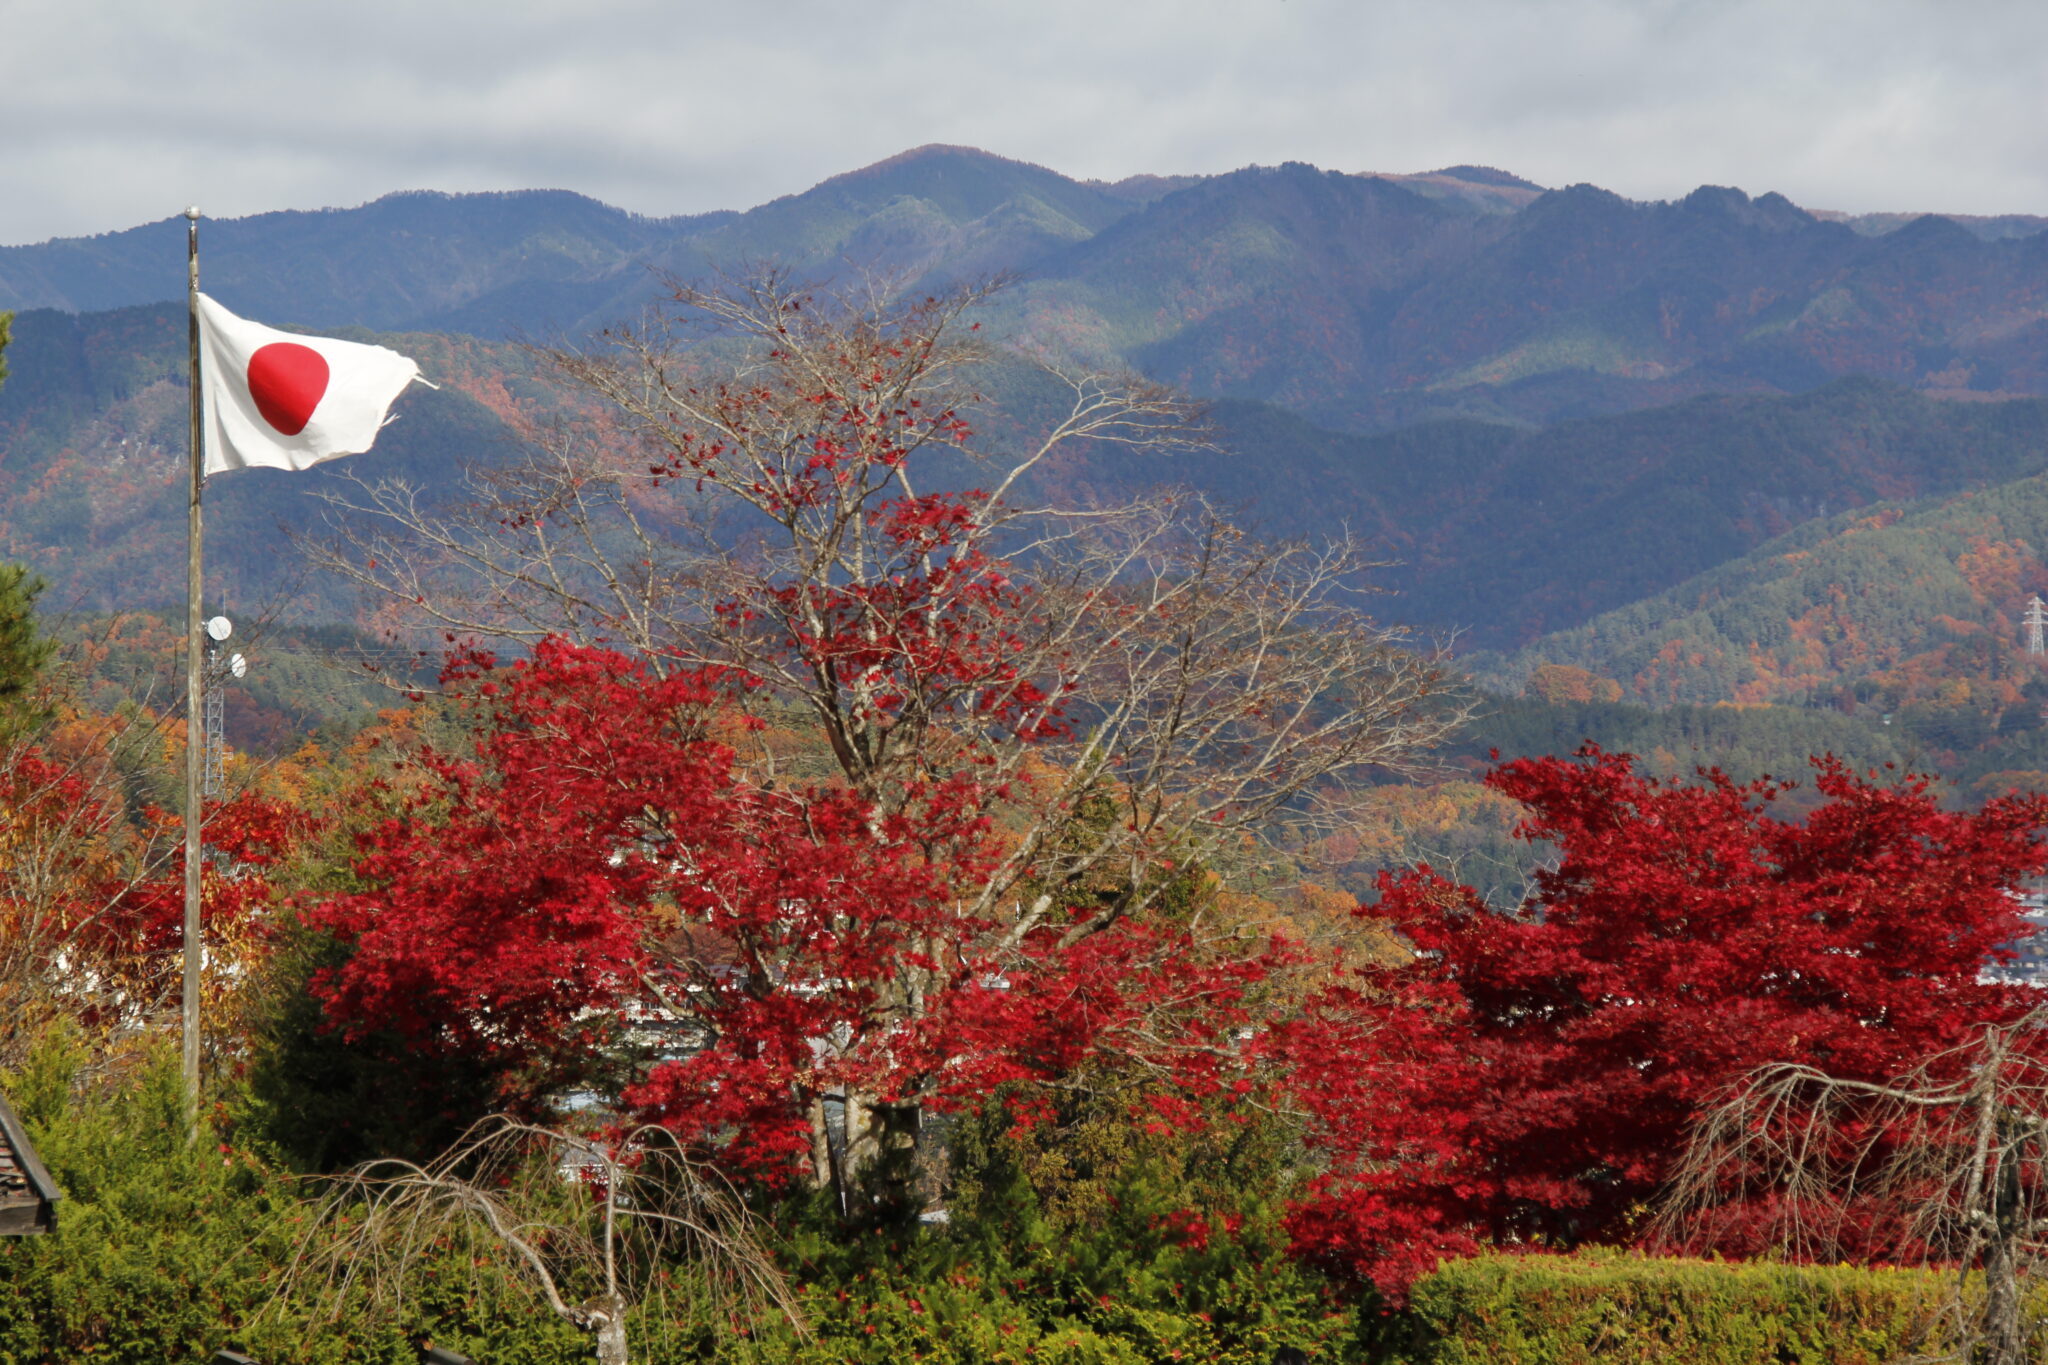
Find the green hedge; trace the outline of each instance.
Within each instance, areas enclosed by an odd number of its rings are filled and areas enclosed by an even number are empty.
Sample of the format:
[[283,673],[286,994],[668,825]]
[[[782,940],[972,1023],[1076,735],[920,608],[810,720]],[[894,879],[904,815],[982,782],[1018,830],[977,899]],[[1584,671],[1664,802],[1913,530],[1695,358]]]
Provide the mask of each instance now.
[[1934,1272],[1655,1258],[1609,1251],[1588,1251],[1569,1256],[1493,1254],[1447,1264],[1416,1286],[1405,1324],[1407,1339],[1388,1356],[1436,1365],[1752,1365],[1762,1360],[1800,1365],[1883,1365],[1920,1345],[1955,1281]]
[[119,1082],[79,1085],[83,1052],[59,1031],[39,1042],[22,1072],[0,1079],[63,1193],[55,1234],[0,1240],[0,1365],[204,1365],[221,1346],[240,1347],[268,1365],[416,1365],[419,1340],[430,1339],[467,1351],[487,1345],[489,1365],[581,1365],[590,1358],[589,1339],[533,1307],[499,1277],[468,1266],[423,1266],[400,1322],[353,1314],[343,1321],[313,1321],[273,1304],[279,1277],[307,1217],[300,1189],[248,1155],[213,1142],[187,1142],[177,1056],[167,1040]]

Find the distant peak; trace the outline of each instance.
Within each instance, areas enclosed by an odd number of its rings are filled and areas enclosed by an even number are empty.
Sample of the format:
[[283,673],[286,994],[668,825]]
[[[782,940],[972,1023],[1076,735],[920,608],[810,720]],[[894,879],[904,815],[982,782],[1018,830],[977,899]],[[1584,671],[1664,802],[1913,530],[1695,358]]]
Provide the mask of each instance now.
[[1776,231],[1788,230],[1812,224],[1815,220],[1780,193],[1769,192],[1752,200],[1744,191],[1732,187],[1701,185],[1681,202],[1681,207],[1696,213],[1710,213],[1733,219],[1745,225]]
[[1888,236],[1897,240],[1914,242],[1927,241],[1940,241],[1961,242],[1965,240],[1976,240],[1966,227],[1947,214],[1925,213],[1913,218]]
[[571,203],[591,205],[620,212],[626,212],[578,191],[555,188],[532,188],[473,191],[446,191],[424,188],[389,191],[363,206],[430,203],[478,203],[524,205],[540,203]]
[[1758,212],[1767,216],[1774,223],[1803,225],[1817,222],[1815,218],[1778,191],[1770,191],[1754,199],[1752,206]]
[[1948,213],[1935,214],[1891,211],[1848,213],[1836,210],[1812,209],[1809,214],[1818,220],[1846,225],[1859,235],[1875,237],[1894,233],[1925,217],[1936,216],[1943,217],[1983,241],[2013,240],[2033,237],[2048,230],[2048,217],[2021,214],[1975,215]]
[[1622,206],[1631,202],[1620,194],[1589,182],[1579,182],[1546,192],[1539,202],[1576,205]]
[[1748,195],[1738,188],[1703,184],[1692,192],[1682,201],[1686,207],[1701,208],[1747,208],[1751,202]]
[[1218,181],[1237,179],[1266,179],[1281,178],[1297,181],[1338,181],[1361,178],[1372,179],[1381,177],[1356,177],[1335,169],[1326,169],[1305,161],[1290,160],[1275,164],[1253,163],[1207,179]]
[[1031,163],[1001,156],[972,146],[953,144],[931,143],[909,149],[869,165],[831,178],[847,179],[935,161],[975,161],[998,165],[1025,167],[1035,170],[1048,169]]
[[1434,171],[1429,174],[1486,186],[1538,190],[1544,188],[1531,181],[1492,167],[1461,164]]
[[589,197],[570,190],[540,187],[500,190],[468,191],[451,191],[420,187],[393,190],[377,197],[372,203],[392,201],[526,201],[562,197],[584,199]]

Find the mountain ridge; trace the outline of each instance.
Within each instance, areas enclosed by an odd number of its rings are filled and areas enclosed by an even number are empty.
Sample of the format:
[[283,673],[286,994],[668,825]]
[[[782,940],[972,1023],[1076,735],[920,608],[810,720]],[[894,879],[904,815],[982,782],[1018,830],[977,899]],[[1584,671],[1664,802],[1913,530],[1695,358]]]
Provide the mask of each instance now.
[[[393,194],[358,208],[267,214],[206,225],[207,288],[234,309],[281,324],[571,336],[633,316],[659,296],[662,273],[695,277],[769,258],[812,278],[872,268],[920,289],[1001,273],[1023,278],[1003,316],[1015,329],[1105,363],[1129,363],[1202,395],[1284,403],[1326,426],[1365,430],[1455,414],[1538,423],[1733,388],[1796,392],[1854,372],[1966,393],[2048,393],[2048,236],[2016,236],[2015,219],[1981,235],[1944,218],[1916,217],[1882,233],[1800,208],[1783,195],[1704,185],[1680,199],[1642,203],[1584,183],[1547,190],[1505,170],[1467,165],[1411,174],[1338,172],[1292,163],[1207,175],[1088,181],[972,148],[936,144],[912,149],[746,210],[662,218],[631,214],[564,191]],[[183,286],[178,220],[113,233],[0,249],[0,306],[97,310],[177,297]]]

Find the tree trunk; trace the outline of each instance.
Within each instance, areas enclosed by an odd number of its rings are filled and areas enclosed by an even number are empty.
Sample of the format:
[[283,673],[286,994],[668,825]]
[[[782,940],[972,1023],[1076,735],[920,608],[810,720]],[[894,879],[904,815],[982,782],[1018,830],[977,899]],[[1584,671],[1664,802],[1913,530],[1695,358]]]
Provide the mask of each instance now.
[[914,1218],[918,1212],[917,1179],[919,1164],[920,1107],[914,1103],[885,1103],[867,1095],[849,1091],[845,1104],[845,1145],[839,1176],[842,1210],[876,1214],[885,1219]]
[[810,1129],[812,1174],[812,1185],[814,1190],[830,1189],[843,1196],[836,1157],[834,1152],[825,1097],[820,1093],[812,1097],[807,1107],[807,1118]]
[[839,1176],[842,1182],[842,1203],[848,1202],[861,1176],[873,1163],[875,1152],[872,1117],[872,1103],[866,1095],[848,1089],[843,1098],[843,1140],[841,1152]]
[[625,1305],[617,1295],[602,1301],[602,1305],[592,1316],[599,1365],[630,1365],[625,1319]]
[[1984,1255],[1985,1307],[1981,1326],[1985,1365],[2029,1365],[2021,1288],[2018,1280],[2021,1206],[2020,1172],[2016,1150],[2009,1144],[2000,1155],[1992,1224]]

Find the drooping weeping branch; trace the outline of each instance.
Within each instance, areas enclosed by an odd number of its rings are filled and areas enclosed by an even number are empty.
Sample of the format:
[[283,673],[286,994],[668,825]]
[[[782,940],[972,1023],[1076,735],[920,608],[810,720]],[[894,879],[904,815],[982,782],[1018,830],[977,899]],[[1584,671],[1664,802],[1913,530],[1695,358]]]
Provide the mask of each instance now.
[[283,1298],[309,1301],[317,1313],[336,1319],[353,1303],[396,1317],[417,1275],[452,1245],[501,1251],[513,1279],[555,1314],[597,1338],[600,1361],[621,1365],[628,1359],[624,1316],[634,1305],[667,1292],[675,1268],[695,1273],[715,1321],[753,1322],[779,1314],[801,1333],[805,1325],[794,1295],[758,1237],[756,1221],[718,1176],[658,1127],[607,1137],[578,1135],[495,1116],[474,1126],[447,1151],[425,1164],[393,1159],[368,1162],[329,1183],[285,1273]]
[[1835,1077],[1805,1064],[1761,1069],[1701,1118],[1660,1215],[1656,1231],[1662,1243],[1681,1250],[1768,1249],[1808,1262],[1852,1260],[1957,1267],[1956,1293],[1940,1326],[1941,1353],[1927,1358],[2015,1365],[2028,1359],[2024,1288],[2048,1254],[2048,1008],[2040,1008],[2008,1025],[1988,1025],[1972,1042],[1928,1058],[1896,1080],[1880,1082]]

